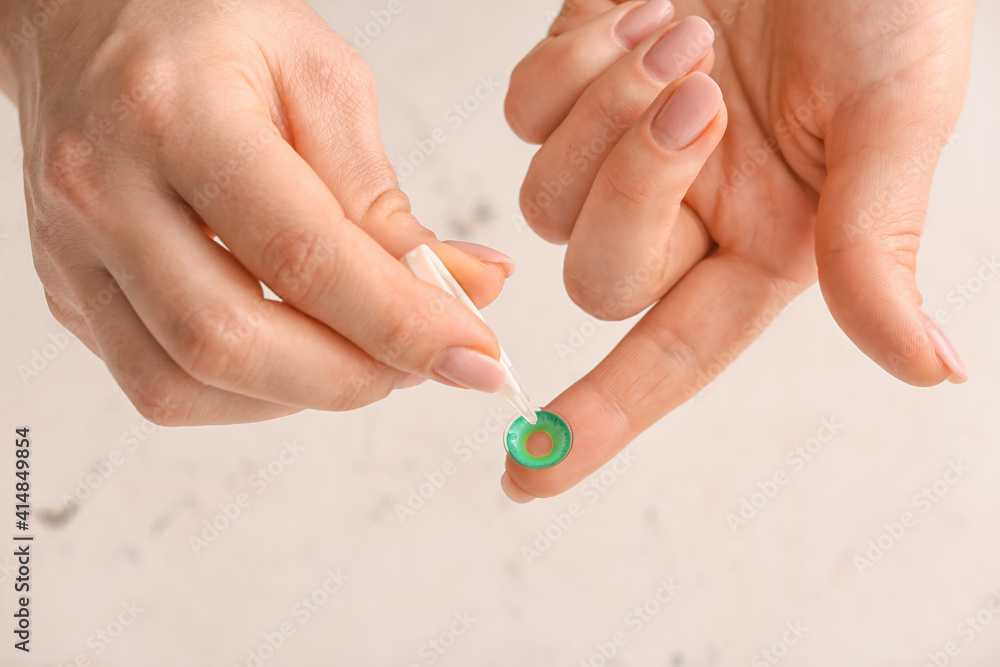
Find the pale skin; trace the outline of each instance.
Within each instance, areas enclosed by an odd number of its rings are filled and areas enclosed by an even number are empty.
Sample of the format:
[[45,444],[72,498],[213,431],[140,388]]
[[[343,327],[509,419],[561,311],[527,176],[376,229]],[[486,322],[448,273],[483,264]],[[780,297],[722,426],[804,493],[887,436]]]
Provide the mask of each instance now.
[[[273,418],[306,408],[350,410],[424,378],[489,391],[499,388],[498,345],[490,330],[458,303],[408,275],[396,259],[419,243],[430,243],[480,307],[497,297],[513,261],[487,247],[440,243],[413,218],[379,138],[374,82],[364,61],[302,1],[80,0],[64,5],[24,44],[4,44],[0,86],[19,104],[32,252],[52,313],[104,361],[140,412],[164,424],[237,423]],[[527,471],[509,461],[502,486],[515,501],[557,495],[581,481],[657,420],[698,391],[765,329],[780,308],[818,279],[836,321],[863,351],[896,377],[921,387],[966,378],[951,344],[921,314],[914,263],[936,159],[957,119],[964,95],[974,1],[918,3],[801,0],[679,2],[670,11],[659,1],[571,0],[551,33],[514,71],[506,111],[517,134],[542,146],[527,176],[521,202],[530,223],[546,239],[567,243],[566,286],[573,299],[594,316],[617,320],[656,304],[603,363],[547,406],[570,421],[577,439],[567,461],[548,471]],[[0,1],[5,34],[17,33],[38,5]],[[264,301],[259,281],[272,288],[284,302]],[[642,8],[656,19],[636,27],[635,16]],[[673,33],[673,47],[654,48]]]
[[[506,109],[513,128],[525,139],[542,144],[522,190],[522,205],[531,204],[561,169],[574,169],[567,156],[593,138],[599,119],[614,118],[623,130],[561,196],[526,218],[545,238],[569,243],[565,267],[566,289],[580,306],[599,317],[616,320],[656,304],[599,366],[547,406],[570,420],[576,437],[571,455],[557,468],[533,472],[508,461],[502,485],[515,501],[560,494],[603,465],[637,435],[699,391],[761,333],[790,299],[818,280],[835,321],[868,356],[899,379],[919,387],[966,380],[965,368],[945,336],[922,313],[914,269],[935,163],[957,121],[964,100],[975,1],[896,2],[801,0],[678,0],[671,24],[659,27],[635,47],[622,41],[622,22],[643,3],[602,0],[570,0],[547,39],[525,58],[513,75]],[[702,94],[708,113],[718,112],[703,133],[683,151],[666,150],[653,138],[652,121],[670,95],[642,66],[645,55],[679,17],[707,17],[717,30],[714,48],[693,70],[710,71],[726,101]],[[637,273],[637,263],[652,256],[666,257],[657,272]],[[545,74],[571,61],[576,76],[562,76],[563,87]]]
[[[345,410],[368,404],[423,378],[495,392],[503,382],[498,343],[489,328],[459,302],[411,275],[397,259],[418,244],[429,243],[479,306],[494,300],[514,265],[508,257],[479,245],[442,243],[415,220],[380,141],[374,80],[366,64],[306,3],[293,0],[236,3],[193,0],[76,0],[60,4],[35,35],[25,21],[39,10],[35,3],[4,3],[6,35],[28,35],[24,41],[5,40],[6,90],[19,104],[28,213],[34,259],[52,314],[102,359],[140,412],[154,422],[171,425],[251,422],[286,415],[302,409]],[[281,303],[263,299],[261,281],[283,298]],[[228,251],[208,238],[207,227],[225,243]]]

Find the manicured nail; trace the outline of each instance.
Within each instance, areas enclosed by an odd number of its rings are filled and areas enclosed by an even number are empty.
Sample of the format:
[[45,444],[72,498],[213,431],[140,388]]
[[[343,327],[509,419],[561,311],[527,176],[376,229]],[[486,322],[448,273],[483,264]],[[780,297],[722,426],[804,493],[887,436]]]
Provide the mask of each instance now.
[[508,473],[504,472],[501,478],[501,486],[503,491],[511,501],[521,504],[527,503],[535,499],[535,498],[518,487],[510,478]]
[[693,143],[706,129],[719,112],[723,98],[721,90],[712,78],[698,71],[685,79],[667,101],[652,123],[652,130],[655,138],[665,147],[671,150],[681,150]]
[[395,390],[404,389],[415,387],[426,382],[429,378],[416,374],[403,372],[398,377],[394,388]]
[[458,347],[453,347],[444,350],[439,356],[434,367],[434,372],[444,378],[464,387],[490,393],[496,393],[504,384],[506,377],[505,369],[495,359],[471,349]]
[[700,17],[691,16],[680,22],[652,47],[645,58],[645,66],[655,76],[665,82],[672,81],[689,72],[706,55],[713,44],[715,37],[714,32],[709,23]]
[[925,330],[933,344],[938,358],[953,373],[947,380],[958,385],[968,380],[967,370],[957,352],[935,321],[925,313],[921,312],[925,327]]
[[508,256],[496,250],[480,244],[461,241],[450,240],[444,242],[470,255],[483,262],[500,265],[503,269],[506,277],[510,277],[514,272],[516,268],[516,264],[514,260]]
[[674,5],[668,0],[651,0],[638,7],[626,16],[619,25],[618,34],[628,49],[632,49],[659,27],[667,24],[674,15]]

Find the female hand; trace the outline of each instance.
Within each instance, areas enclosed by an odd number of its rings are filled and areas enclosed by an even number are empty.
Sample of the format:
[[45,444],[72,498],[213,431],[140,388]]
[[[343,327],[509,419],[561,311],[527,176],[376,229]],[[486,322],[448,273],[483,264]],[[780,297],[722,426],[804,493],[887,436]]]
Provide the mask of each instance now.
[[[397,385],[410,386],[425,376],[449,384],[496,392],[503,380],[498,344],[487,326],[453,298],[413,277],[396,259],[420,243],[429,243],[480,306],[495,298],[514,265],[507,257],[479,245],[440,243],[414,219],[380,141],[374,80],[364,61],[302,1],[206,2],[199,0],[78,0],[71,3],[46,3],[42,22],[35,3],[3,3],[8,92],[19,101],[29,222],[35,263],[53,314],[103,360],[138,410],[152,421],[167,425],[242,422],[266,419],[308,408],[344,411],[382,398]],[[260,283],[269,286],[283,301],[265,300]]]
[[[675,13],[665,0],[619,3],[612,0],[569,0],[548,37],[516,68],[507,105],[510,124],[521,137],[541,144],[522,189],[522,207],[529,222],[546,239],[568,243],[565,282],[574,301],[597,318],[620,319],[656,304],[598,367],[549,405],[573,424],[576,441],[568,459],[554,470],[528,471],[510,462],[503,483],[509,494],[521,500],[561,493],[606,462],[642,431],[703,388],[734,360],[794,297],[818,279],[835,320],[865,353],[901,380],[921,386],[966,379],[963,365],[939,329],[920,309],[921,298],[915,282],[915,259],[937,157],[948,141],[963,103],[975,2],[935,0],[925,2],[786,0],[679,0]],[[700,73],[712,70],[717,85]]]

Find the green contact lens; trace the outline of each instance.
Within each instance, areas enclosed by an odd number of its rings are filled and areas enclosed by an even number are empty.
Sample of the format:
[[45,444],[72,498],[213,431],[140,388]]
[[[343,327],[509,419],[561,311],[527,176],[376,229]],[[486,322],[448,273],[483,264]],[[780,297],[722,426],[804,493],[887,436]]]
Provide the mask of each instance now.
[[[509,426],[505,435],[505,446],[509,456],[521,466],[532,469],[545,469],[560,463],[569,453],[572,443],[572,432],[568,424],[556,414],[544,411],[536,411],[537,423],[532,425],[522,416],[517,417]],[[527,450],[527,439],[536,432],[546,433],[552,440],[551,452],[543,456],[535,456]]]

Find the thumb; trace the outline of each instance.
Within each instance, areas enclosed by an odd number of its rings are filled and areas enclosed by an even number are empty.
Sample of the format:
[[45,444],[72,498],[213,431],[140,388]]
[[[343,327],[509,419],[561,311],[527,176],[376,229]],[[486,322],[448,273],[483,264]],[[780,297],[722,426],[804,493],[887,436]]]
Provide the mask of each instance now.
[[939,98],[955,96],[951,90],[936,96],[914,86],[886,86],[838,109],[825,136],[828,176],[821,192],[817,221],[816,250],[821,289],[836,322],[864,353],[897,378],[917,386],[935,385],[946,379],[957,383],[967,380],[966,370],[956,351],[935,323],[921,311],[922,298],[916,283],[916,259],[935,168],[942,150],[949,145],[960,105]]

